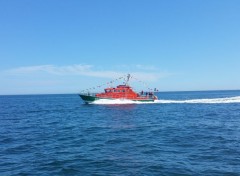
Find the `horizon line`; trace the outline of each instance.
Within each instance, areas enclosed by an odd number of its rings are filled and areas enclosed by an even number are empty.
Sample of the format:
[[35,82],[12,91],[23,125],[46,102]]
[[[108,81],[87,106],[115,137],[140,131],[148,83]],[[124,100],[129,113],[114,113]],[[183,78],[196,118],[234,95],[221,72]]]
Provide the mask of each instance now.
[[[176,92],[207,92],[207,91],[211,92],[216,91],[240,91],[240,89],[224,89],[226,90],[222,89],[217,90],[211,89],[213,90],[178,90],[162,91],[158,91],[155,93],[168,93],[169,91],[169,93],[173,92],[171,93]],[[23,96],[27,95],[25,96],[30,95],[70,95],[70,94],[72,95],[76,94],[76,95],[80,94],[80,92],[78,93],[28,93],[24,94],[26,93],[22,94],[0,94],[0,96]]]

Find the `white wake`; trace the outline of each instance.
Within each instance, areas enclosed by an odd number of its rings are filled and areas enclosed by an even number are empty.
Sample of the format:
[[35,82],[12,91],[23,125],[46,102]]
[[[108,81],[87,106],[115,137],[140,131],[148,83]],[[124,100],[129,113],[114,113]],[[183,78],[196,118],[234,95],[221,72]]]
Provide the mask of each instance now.
[[167,104],[176,103],[183,104],[181,103],[196,104],[215,104],[232,103],[240,103],[240,96],[236,96],[236,97],[217,98],[207,99],[198,99],[180,100],[163,100],[165,99],[160,100],[156,100],[153,102],[146,102],[134,101],[123,99],[109,100],[105,99],[97,100],[91,103],[92,104]]
[[203,103],[208,104],[212,103],[212,104],[229,103],[240,103],[240,96],[236,96],[236,97],[219,98],[205,99],[198,99],[182,100],[156,100],[156,103],[197,103],[195,104],[199,103]]

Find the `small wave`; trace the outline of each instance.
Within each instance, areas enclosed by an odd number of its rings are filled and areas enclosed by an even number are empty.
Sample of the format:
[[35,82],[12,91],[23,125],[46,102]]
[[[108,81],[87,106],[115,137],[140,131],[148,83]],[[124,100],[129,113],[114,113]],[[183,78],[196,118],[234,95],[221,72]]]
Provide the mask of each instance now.
[[145,102],[135,101],[123,99],[110,100],[106,99],[97,100],[90,104],[169,104],[173,103],[178,104],[176,103],[183,104],[183,103],[190,104],[215,104],[232,103],[240,103],[240,96],[236,96],[236,97],[217,98],[207,99],[198,99],[180,100],[156,100],[153,102]]

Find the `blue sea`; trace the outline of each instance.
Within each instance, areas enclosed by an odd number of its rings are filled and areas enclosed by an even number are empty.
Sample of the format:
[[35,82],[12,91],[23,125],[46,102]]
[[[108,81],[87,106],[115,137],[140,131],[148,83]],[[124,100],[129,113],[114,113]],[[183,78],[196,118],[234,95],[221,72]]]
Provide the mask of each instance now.
[[101,102],[94,104],[85,105],[77,94],[55,95],[26,95],[0,96],[0,176],[57,175],[87,175],[104,176],[108,175],[119,176],[138,175],[142,176],[149,175],[207,175],[211,176],[218,175],[240,176],[240,91],[200,91],[198,92],[160,92],[156,95],[160,98],[156,103],[147,103]]

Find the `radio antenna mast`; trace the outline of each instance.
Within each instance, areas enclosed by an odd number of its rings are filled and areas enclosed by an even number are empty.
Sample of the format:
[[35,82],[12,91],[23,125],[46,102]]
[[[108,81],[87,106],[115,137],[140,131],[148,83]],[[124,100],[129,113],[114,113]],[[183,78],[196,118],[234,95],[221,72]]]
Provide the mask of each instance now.
[[127,77],[126,84],[124,85],[128,86],[128,83],[130,78],[130,74],[128,74]]

